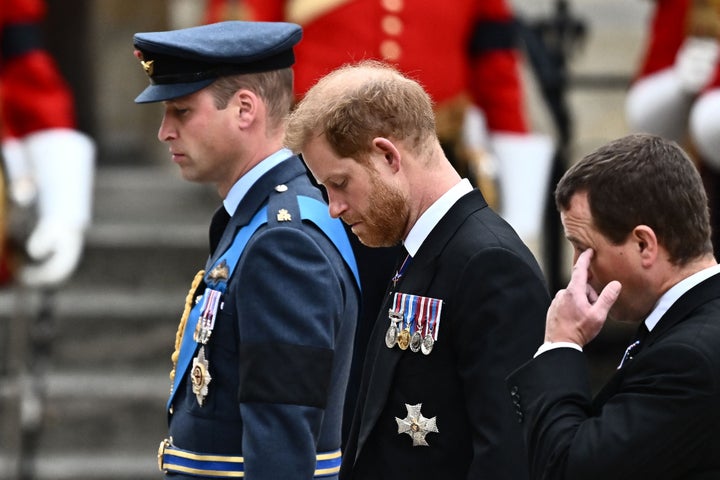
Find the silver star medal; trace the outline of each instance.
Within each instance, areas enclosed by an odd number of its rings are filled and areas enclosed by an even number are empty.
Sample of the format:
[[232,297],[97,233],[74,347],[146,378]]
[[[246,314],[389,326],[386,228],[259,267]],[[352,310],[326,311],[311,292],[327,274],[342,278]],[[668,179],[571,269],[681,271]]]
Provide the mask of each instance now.
[[197,356],[193,360],[193,366],[191,372],[192,389],[200,406],[203,406],[204,400],[208,393],[208,386],[212,379],[212,378],[209,372],[209,363],[205,357],[204,347],[201,347]]
[[404,419],[395,418],[398,426],[398,434],[406,433],[412,438],[413,446],[430,446],[424,438],[429,432],[439,433],[436,424],[436,417],[426,418],[422,415],[421,411],[422,403],[415,405],[405,404],[409,415]]

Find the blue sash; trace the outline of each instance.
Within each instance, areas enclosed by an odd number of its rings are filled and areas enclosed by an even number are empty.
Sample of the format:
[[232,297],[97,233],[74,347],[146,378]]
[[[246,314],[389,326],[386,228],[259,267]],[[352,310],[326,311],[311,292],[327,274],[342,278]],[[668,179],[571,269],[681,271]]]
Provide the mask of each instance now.
[[[327,213],[327,205],[320,201],[307,196],[296,196],[302,220],[308,220],[315,224],[333,243],[352,272],[359,290],[360,283],[358,270],[351,246],[340,220],[331,218]],[[267,222],[267,205],[258,211],[248,224],[239,230],[231,246],[205,273],[204,280],[207,285],[220,292],[225,292],[229,281],[241,255],[249,240],[258,228]],[[193,334],[204,303],[201,299],[193,306],[186,323],[182,338],[173,386],[166,407],[170,408],[174,395],[177,390],[198,347]],[[210,274],[215,267],[225,262],[228,272],[224,279],[218,280],[209,278]]]

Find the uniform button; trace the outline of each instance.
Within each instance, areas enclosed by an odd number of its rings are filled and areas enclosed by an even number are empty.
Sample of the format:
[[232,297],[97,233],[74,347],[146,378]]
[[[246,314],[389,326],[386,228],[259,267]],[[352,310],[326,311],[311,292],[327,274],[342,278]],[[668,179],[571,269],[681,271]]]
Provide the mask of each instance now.
[[173,415],[174,411],[174,407],[175,406],[171,405],[168,410],[170,415]]
[[381,0],[381,4],[384,9],[390,12],[400,12],[403,8],[403,0]]
[[386,40],[381,43],[380,48],[380,53],[382,57],[386,60],[393,61],[398,60],[401,54],[401,48],[399,44],[395,41],[391,40]]
[[524,418],[524,416],[522,412],[518,411],[517,413],[518,423],[522,423]]
[[387,15],[383,17],[381,24],[384,33],[390,36],[398,36],[402,33],[403,26],[402,22],[398,16],[392,15]]

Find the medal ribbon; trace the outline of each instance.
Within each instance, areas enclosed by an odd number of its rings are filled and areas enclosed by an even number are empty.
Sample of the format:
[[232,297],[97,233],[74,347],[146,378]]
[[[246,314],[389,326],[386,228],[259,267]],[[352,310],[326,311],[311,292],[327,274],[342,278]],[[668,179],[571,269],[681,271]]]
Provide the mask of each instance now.
[[220,304],[221,292],[213,289],[207,288],[203,296],[203,300],[201,310],[202,312],[198,319],[194,340],[199,343],[206,344],[210,337],[213,331],[217,314]]
[[431,320],[431,324],[429,332],[432,336],[435,341],[437,341],[439,330],[441,315],[443,301],[439,299],[433,299],[433,314]]
[[401,279],[409,264],[412,257],[408,254],[407,254],[400,267],[396,272],[394,275],[392,279],[393,286],[396,286],[398,281]]
[[407,313],[403,315],[403,329],[409,330],[411,325],[413,321],[413,316],[417,308],[418,300],[418,296],[414,295],[405,295],[408,299],[408,309]]
[[394,312],[398,313],[402,315],[402,304],[403,294],[396,292],[394,298],[393,305],[394,303]]
[[413,334],[416,330],[423,334],[423,330],[425,323],[425,319],[427,316],[429,309],[427,306],[427,301],[430,300],[426,297],[420,297],[420,308],[417,316],[417,320],[413,323],[412,332]]

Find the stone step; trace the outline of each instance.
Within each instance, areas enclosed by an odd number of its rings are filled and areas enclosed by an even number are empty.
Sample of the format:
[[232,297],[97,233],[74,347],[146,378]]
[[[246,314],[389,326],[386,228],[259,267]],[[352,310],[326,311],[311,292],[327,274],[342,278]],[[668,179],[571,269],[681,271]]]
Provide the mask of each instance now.
[[106,222],[133,225],[138,224],[153,225],[166,224],[201,223],[206,224],[214,211],[220,204],[220,199],[212,187],[184,181],[175,170],[156,166],[109,167],[105,166],[97,170],[95,179],[93,205],[93,218],[100,223]]
[[[37,434],[37,441],[31,452],[26,449],[25,456],[31,456],[35,461],[35,478],[93,478],[97,479],[116,478],[147,478],[156,471],[155,453],[159,442],[166,434],[164,408],[169,388],[167,372],[155,369],[124,373],[107,373],[96,366],[94,371],[77,371],[66,373],[48,372],[38,384],[26,377],[16,382],[6,382],[1,392],[6,405],[13,405],[24,413],[25,425],[33,425],[32,418],[42,418]],[[44,412],[39,415],[33,391],[45,391]],[[0,472],[7,472],[8,468],[1,468],[3,462],[10,462],[9,458],[0,458]],[[22,409],[11,400],[22,400]]]
[[160,289],[177,291],[189,286],[196,272],[204,266],[208,256],[207,226],[200,229],[192,228],[194,233],[188,234],[189,227],[157,226],[156,230],[162,230],[163,237],[145,228],[137,228],[123,227],[126,242],[113,234],[113,243],[100,242],[91,234],[77,270],[69,282],[70,286],[78,288],[101,289],[108,292],[121,288],[134,288],[138,291]]
[[95,187],[93,221],[87,235],[84,253],[77,270],[71,280],[71,284],[77,286],[105,286],[109,290],[122,286],[133,286],[140,289],[171,285],[179,287],[189,283],[197,270],[203,266],[207,258],[208,230],[209,220],[220,202],[213,189],[184,181],[175,173],[159,167],[107,167],[98,170]]
[[[127,290],[120,291],[74,290],[58,292],[49,303],[53,306],[47,310],[40,309],[38,296],[27,295],[26,309],[22,314],[32,336],[29,341],[37,345],[56,369],[76,369],[99,364],[110,370],[127,370],[142,369],[148,366],[168,366],[177,328],[183,309],[183,304],[187,290],[180,291],[155,290],[135,291]],[[17,299],[9,299],[7,295],[0,295],[0,307],[7,313],[17,308]],[[4,316],[1,320],[8,327],[0,329],[0,338],[15,325],[11,319]]]
[[[162,478],[157,465],[156,455],[157,445],[152,451],[135,454],[112,452],[104,454],[88,454],[76,453],[42,457],[34,460],[33,465],[33,480],[129,480]],[[0,454],[0,480],[17,480],[14,474],[17,458],[8,458]]]

